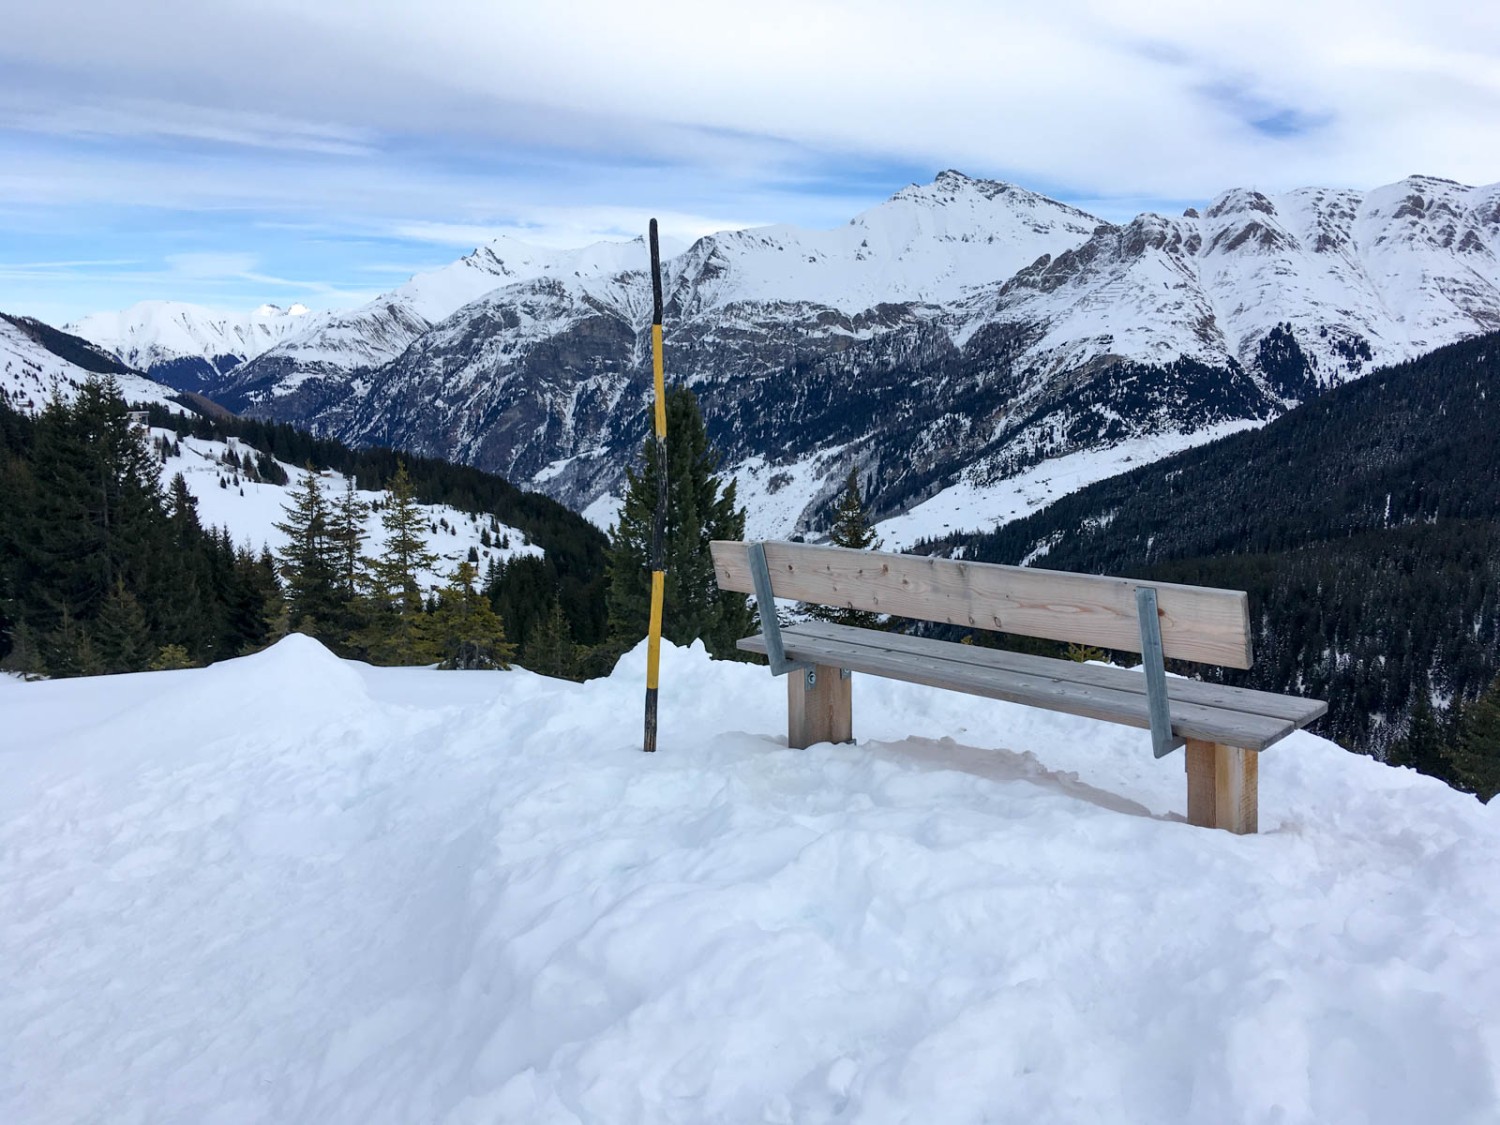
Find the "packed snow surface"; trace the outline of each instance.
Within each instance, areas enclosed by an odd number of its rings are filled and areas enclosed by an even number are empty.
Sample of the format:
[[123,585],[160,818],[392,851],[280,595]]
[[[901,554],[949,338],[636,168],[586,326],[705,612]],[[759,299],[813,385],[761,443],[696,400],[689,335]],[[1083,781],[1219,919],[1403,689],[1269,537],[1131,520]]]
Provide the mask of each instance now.
[[0,679],[0,959],[0,1119],[9,1122],[1279,1122],[1495,1122],[1500,1064],[1500,818],[1469,797],[1299,733],[1262,756],[1261,835],[1243,837],[1186,826],[1181,757],[1155,762],[1145,733],[912,686],[857,680],[855,746],[784,747],[784,683],[757,667],[710,662],[698,648],[664,653],[661,751],[638,752],[644,651],[629,653],[612,677],[579,685],[528,674],[368,668],[295,635],[262,654],[199,670],[29,684]]

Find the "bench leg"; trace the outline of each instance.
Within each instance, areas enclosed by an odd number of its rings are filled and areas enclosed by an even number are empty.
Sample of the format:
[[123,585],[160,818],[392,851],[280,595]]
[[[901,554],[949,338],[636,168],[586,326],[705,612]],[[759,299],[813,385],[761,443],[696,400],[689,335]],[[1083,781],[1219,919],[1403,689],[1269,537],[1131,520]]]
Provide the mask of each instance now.
[[1255,834],[1258,830],[1258,756],[1256,752],[1226,745],[1188,739],[1186,745],[1186,761],[1188,796],[1188,822],[1196,826],[1223,829],[1239,834]]
[[810,670],[796,669],[788,674],[788,744],[791,748],[802,749],[819,742],[852,742],[852,676],[842,673],[839,668],[819,665]]

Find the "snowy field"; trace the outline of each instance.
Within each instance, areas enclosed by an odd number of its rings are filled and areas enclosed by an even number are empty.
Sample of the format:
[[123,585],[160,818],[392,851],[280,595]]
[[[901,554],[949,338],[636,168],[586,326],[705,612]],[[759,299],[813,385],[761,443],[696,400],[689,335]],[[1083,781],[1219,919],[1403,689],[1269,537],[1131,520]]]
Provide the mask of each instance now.
[[699,649],[664,653],[661,752],[638,753],[644,652],[629,654],[613,677],[579,685],[531,675],[368,668],[294,636],[262,654],[198,670],[0,686],[0,1121],[11,1123],[733,1122],[1492,1123],[1500,1119],[1500,810],[1300,733],[1263,756],[1260,835],[1242,838],[1185,826],[1182,756],[1154,762],[1144,733],[863,677],[855,684],[857,745],[784,748],[784,685],[760,668],[709,662]]
[[[287,486],[241,479],[238,485],[233,483],[234,472],[221,461],[226,451],[255,458],[257,451],[231,437],[227,442],[186,437],[177,438],[182,454],[168,458],[161,468],[162,488],[167,489],[173,476],[180,472],[197,503],[200,522],[205,526],[227,528],[236,544],[247,546],[257,554],[264,546],[279,554],[287,547],[288,536],[274,525],[286,521],[291,493],[304,487],[307,469],[279,462],[289,477]],[[482,581],[490,562],[508,562],[520,555],[542,555],[542,548],[530,544],[522,531],[482,516],[437,504],[419,506],[428,525],[427,547],[439,557],[436,569],[420,573],[419,582],[427,589],[443,588],[459,563],[467,559],[472,548],[478,556],[477,572]],[[348,477],[328,469],[319,474],[319,485],[329,506],[336,509],[343,499]],[[370,511],[364,523],[366,555],[378,555],[386,542],[379,511]],[[356,491],[357,498],[366,503],[387,501],[387,491]],[[152,429],[151,438],[176,438],[170,430]],[[482,542],[481,534],[490,531],[490,546]]]
[[1262,424],[1256,421],[1243,420],[1209,426],[1192,433],[1168,433],[1128,439],[1113,446],[1050,458],[998,483],[976,483],[972,466],[956,484],[905,512],[876,525],[886,550],[903,551],[922,541],[961,532],[987,532],[1045,508],[1053,502],[1098,481],[1130,471],[1136,467]]

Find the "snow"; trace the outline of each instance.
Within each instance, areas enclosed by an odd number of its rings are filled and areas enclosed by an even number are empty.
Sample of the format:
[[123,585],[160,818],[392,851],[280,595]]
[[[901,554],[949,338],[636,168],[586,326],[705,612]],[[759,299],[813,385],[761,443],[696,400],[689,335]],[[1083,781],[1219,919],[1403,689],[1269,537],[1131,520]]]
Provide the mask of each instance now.
[[846,445],[824,448],[809,456],[793,461],[772,464],[759,456],[750,457],[732,468],[737,502],[746,509],[746,536],[751,539],[770,539],[785,538],[798,531],[799,520],[803,513],[821,493],[826,495],[831,483],[836,482],[841,492],[847,476],[847,464],[843,458]]
[[[241,475],[239,486],[233,483],[234,473],[220,460],[228,449],[241,459],[247,451],[254,460],[256,451],[232,438],[227,442],[185,437],[177,438],[183,454],[169,458],[160,469],[164,489],[179,471],[197,501],[200,524],[228,529],[235,543],[247,545],[257,554],[264,546],[279,554],[287,547],[288,537],[274,525],[286,521],[290,491],[301,488],[309,472],[304,468],[280,462],[289,479],[287,486],[248,481]],[[440,557],[437,567],[418,576],[425,589],[444,587],[459,563],[467,559],[471,547],[479,554],[478,572],[481,579],[490,561],[505,562],[522,555],[542,555],[542,549],[527,542],[524,532],[502,523],[494,531],[490,516],[466,513],[447,505],[418,505],[427,524],[438,528],[426,536],[428,548]],[[325,499],[336,508],[344,495],[348,478],[329,469],[318,474]],[[378,555],[385,538],[380,512],[371,511],[364,523],[366,555]],[[356,490],[356,496],[366,503],[386,501],[388,492]],[[176,438],[170,430],[154,429],[152,438]],[[489,529],[492,547],[481,544],[481,531]],[[503,536],[508,540],[508,547],[499,546]],[[220,487],[220,478],[228,480],[228,487]]]
[[286,309],[266,303],[247,315],[222,311],[184,302],[147,300],[121,311],[90,314],[65,329],[94,343],[132,366],[146,371],[155,363],[190,356],[212,359],[233,355],[242,361],[257,356],[289,336],[305,329],[310,315],[307,307],[297,303]]
[[[51,353],[7,320],[0,318],[0,393],[4,393],[15,407],[30,413],[40,411],[55,392],[70,401],[85,382],[101,377]],[[138,375],[116,374],[115,379],[124,398],[132,404],[155,403],[168,406],[180,413],[182,409],[172,402],[173,390]]]
[[[664,267],[667,275],[695,285],[691,314],[739,301],[810,302],[857,314],[884,302],[937,302],[957,300],[971,288],[1006,278],[1046,254],[1055,254],[1083,243],[1100,223],[1092,215],[1018,187],[996,181],[976,180],[948,170],[926,185],[912,185],[832,231],[811,230],[784,224],[713,234]],[[709,261],[715,266],[707,281],[698,282],[696,271]]]
[[610,493],[605,493],[595,500],[580,513],[583,518],[602,531],[609,532],[619,520],[619,516],[624,504],[624,498]]
[[981,481],[977,465],[966,470],[963,479],[902,514],[880,522],[876,527],[886,550],[903,551],[920,542],[962,532],[986,532],[1040,510],[1055,501],[1086,486],[1176,453],[1260,425],[1254,421],[1244,420],[1214,425],[1189,433],[1166,433],[1130,439],[1111,447],[1082,451],[1046,460],[998,483]]
[[0,1119],[17,1122],[982,1122],[1490,1122],[1500,1117],[1499,820],[1473,799],[1300,733],[1262,755],[1261,835],[1240,837],[1185,826],[1182,766],[1152,760],[1146,733],[888,681],[855,683],[857,746],[784,747],[784,685],[759,667],[710,662],[699,649],[665,649],[659,753],[638,753],[644,648],[629,653],[611,677],[579,685],[528,674],[369,668],[294,635],[264,653],[198,670],[27,684],[0,678],[5,786],[0,788]]

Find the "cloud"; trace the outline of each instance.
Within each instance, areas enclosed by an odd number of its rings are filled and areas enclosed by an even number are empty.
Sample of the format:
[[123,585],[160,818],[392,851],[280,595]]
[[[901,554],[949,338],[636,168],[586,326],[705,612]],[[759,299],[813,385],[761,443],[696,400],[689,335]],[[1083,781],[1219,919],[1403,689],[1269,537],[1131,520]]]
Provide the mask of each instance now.
[[31,104],[15,91],[6,91],[6,100],[0,103],[0,128],[64,137],[123,139],[156,138],[349,156],[370,154],[370,130],[295,119],[279,115],[217,108],[156,99],[126,99],[100,103]]
[[[402,0],[162,2],[142,11],[58,0],[23,11],[2,48],[42,73],[48,93],[132,91],[130,123],[161,110],[164,129],[256,144],[303,143],[350,156],[384,138],[457,138],[665,165],[712,166],[769,181],[794,175],[812,159],[862,156],[1042,179],[1079,189],[1208,194],[1270,170],[1278,181],[1372,184],[1416,166],[1470,180],[1500,176],[1500,63],[1495,16],[1472,4],[1273,0],[1245,8],[1170,0],[1148,6],[1060,0],[1045,6],[960,0],[924,5],[920,18],[896,0],[764,0],[756,4],[657,4],[648,11],[606,2],[496,5],[485,0],[445,0],[414,7]],[[1470,139],[1462,151],[1432,144],[1426,130],[1435,111]],[[119,116],[96,106],[55,111],[60,129]],[[170,109],[192,89],[198,109]],[[1228,88],[1247,105],[1226,105]]]
[[[1419,171],[1477,184],[1500,180],[1500,7],[1447,0],[1265,0],[1249,7],[1162,0],[1147,6],[1099,0],[933,0],[917,11],[903,0],[768,0],[752,4],[655,3],[644,9],[597,0],[498,5],[489,0],[252,0],[159,0],[145,7],[53,0],[9,13],[0,49],[0,258],[136,255],[127,224],[200,231],[171,253],[233,253],[257,245],[264,278],[318,277],[314,246],[328,250],[326,284],[362,274],[359,263],[403,258],[392,246],[468,248],[501,233],[552,246],[637,235],[652,214],[686,241],[711,230],[776,221],[833,227],[904,185],[946,167],[1013,180],[1118,220],[1133,208],[1200,204],[1227,187],[1374,186]],[[56,252],[36,241],[42,229],[59,239],[82,223],[101,246]]]

